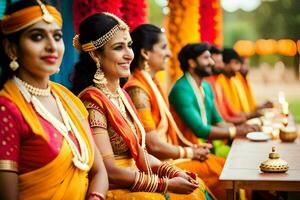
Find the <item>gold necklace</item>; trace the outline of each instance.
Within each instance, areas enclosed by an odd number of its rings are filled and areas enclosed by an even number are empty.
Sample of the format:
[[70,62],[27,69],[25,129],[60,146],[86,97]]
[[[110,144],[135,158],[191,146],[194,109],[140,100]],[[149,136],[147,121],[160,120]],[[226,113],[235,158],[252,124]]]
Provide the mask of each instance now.
[[[137,133],[137,131],[134,125],[134,121],[136,123],[138,128],[139,128],[142,138],[141,146],[143,149],[143,151],[145,162],[147,169],[147,173],[151,175],[152,173],[152,169],[151,169],[147,155],[147,151],[145,147],[145,143],[146,133],[144,128],[142,124],[131,106],[121,88],[119,87],[118,87],[114,98],[118,97],[119,106],[116,106],[117,108],[120,112],[124,119],[130,127],[133,132],[136,139],[139,144],[139,139]],[[113,95],[111,94],[114,94],[110,92],[105,85],[103,85],[95,84],[95,86],[105,94],[114,105],[115,105],[111,99]],[[126,107],[128,111],[133,120],[133,123],[132,121],[127,114],[126,109]]]
[[17,80],[22,83],[29,93],[35,96],[44,96],[42,97],[50,96],[51,92],[50,84],[47,85],[49,86],[45,89],[43,89],[35,87],[28,83],[24,81],[17,77],[16,78]]
[[[55,117],[45,107],[37,98],[29,93],[26,88],[20,80],[15,77],[13,79],[22,94],[27,101],[27,102],[32,104],[34,109],[38,113],[46,120],[52,124],[58,131],[58,132],[62,134],[64,138],[67,142],[70,148],[73,155],[73,159],[72,160],[74,165],[78,168],[84,171],[88,171],[89,169],[88,160],[89,162],[88,148],[77,128],[65,110],[58,96],[54,92],[53,94],[60,113],[63,119],[63,123]],[[80,152],[75,144],[69,135],[70,130],[73,133],[77,141],[78,141],[81,152]]]

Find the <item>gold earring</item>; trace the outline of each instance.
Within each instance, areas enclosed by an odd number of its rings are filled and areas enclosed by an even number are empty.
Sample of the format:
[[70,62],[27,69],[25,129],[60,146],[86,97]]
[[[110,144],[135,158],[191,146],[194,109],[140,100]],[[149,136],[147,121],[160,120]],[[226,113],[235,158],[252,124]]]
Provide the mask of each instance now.
[[101,66],[99,61],[96,62],[97,69],[95,75],[94,73],[94,77],[93,81],[95,84],[102,85],[106,85],[107,83],[107,81],[105,77],[104,72],[101,70]]
[[149,73],[151,70],[150,69],[150,65],[149,67],[148,61],[145,60],[144,63],[143,69],[147,72]]
[[12,60],[9,65],[9,67],[12,69],[10,70],[16,71],[19,67],[19,65],[17,61],[16,62],[17,58],[15,57],[13,58],[12,59]]

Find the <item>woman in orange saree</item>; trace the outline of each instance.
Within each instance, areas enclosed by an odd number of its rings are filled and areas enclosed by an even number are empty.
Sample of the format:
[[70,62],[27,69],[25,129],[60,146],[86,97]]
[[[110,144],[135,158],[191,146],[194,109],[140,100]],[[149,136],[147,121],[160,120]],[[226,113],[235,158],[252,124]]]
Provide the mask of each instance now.
[[141,25],[131,32],[133,43],[133,50],[135,54],[135,58],[131,64],[132,75],[123,87],[128,93],[137,109],[140,118],[146,130],[146,144],[150,152],[158,158],[162,160],[173,159],[172,162],[179,168],[195,172],[205,183],[219,200],[226,196],[225,189],[219,180],[220,175],[225,161],[225,159],[209,154],[210,144],[205,144],[197,145],[193,144],[186,139],[177,126],[170,112],[168,101],[159,82],[155,77],[156,73],[164,69],[167,63],[166,61],[171,55],[164,32],[159,28],[150,24]]
[[38,0],[21,0],[7,8],[4,18],[1,22],[1,39],[0,56],[1,60],[0,123],[1,130],[0,139],[0,199],[51,199],[55,200],[72,198],[76,200],[93,199],[98,195],[98,199],[104,199],[108,188],[108,181],[106,171],[102,159],[93,142],[87,119],[87,112],[80,100],[64,87],[49,80],[49,76],[59,70],[64,51],[64,45],[61,32],[62,20],[60,13],[51,5]]
[[94,133],[94,139],[104,159],[104,163],[107,169],[109,177],[111,190],[108,191],[107,199],[163,199],[167,198],[174,199],[212,199],[207,191],[203,182],[195,177],[193,173],[187,173],[178,169],[166,162],[161,162],[153,156],[147,153],[145,146],[145,131],[130,100],[124,91],[120,88],[119,81],[120,77],[128,77],[130,74],[129,66],[133,58],[133,53],[131,47],[132,41],[126,24],[119,18],[109,13],[97,13],[85,19],[79,26],[79,35],[74,37],[74,46],[82,52],[80,61],[76,64],[73,79],[73,89],[76,94],[80,92],[79,97],[84,103],[90,114],[89,121]]

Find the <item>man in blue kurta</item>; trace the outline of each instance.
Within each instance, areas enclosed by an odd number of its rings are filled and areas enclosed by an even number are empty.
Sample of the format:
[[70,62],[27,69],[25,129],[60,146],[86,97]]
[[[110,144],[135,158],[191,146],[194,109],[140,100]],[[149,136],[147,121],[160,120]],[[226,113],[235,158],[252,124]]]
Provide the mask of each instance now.
[[180,62],[180,66],[184,74],[174,85],[169,95],[169,99],[175,119],[187,138],[194,143],[198,143],[198,138],[207,139],[211,140],[214,146],[214,153],[219,156],[226,157],[229,151],[229,146],[225,144],[227,139],[233,139],[236,135],[243,136],[249,132],[258,130],[258,127],[254,126],[250,126],[245,124],[237,126],[229,125],[225,124],[218,112],[214,104],[214,98],[211,86],[203,79],[211,74],[211,69],[214,62],[211,57],[209,44],[203,43],[198,43],[196,44],[188,44],[182,48],[178,56]]

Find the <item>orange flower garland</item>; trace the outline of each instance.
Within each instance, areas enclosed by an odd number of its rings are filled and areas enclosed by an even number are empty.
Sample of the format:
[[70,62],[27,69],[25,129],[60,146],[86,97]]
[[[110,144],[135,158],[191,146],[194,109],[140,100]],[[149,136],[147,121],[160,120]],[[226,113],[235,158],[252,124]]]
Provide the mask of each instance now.
[[200,28],[201,41],[206,42],[217,45],[217,46],[221,47],[223,43],[222,24],[222,11],[219,0],[208,0],[204,1],[200,1],[199,14],[200,12],[201,16],[199,20]]
[[173,56],[170,60],[170,66],[168,70],[169,80],[171,84],[175,82],[182,74],[177,57],[180,50],[185,44],[195,42],[199,42],[200,38],[199,29],[199,22],[198,24],[199,16],[199,11],[198,13],[199,5],[199,1],[189,0],[170,0],[169,3],[170,12],[167,21],[167,34],[169,41],[170,47],[172,51]]

